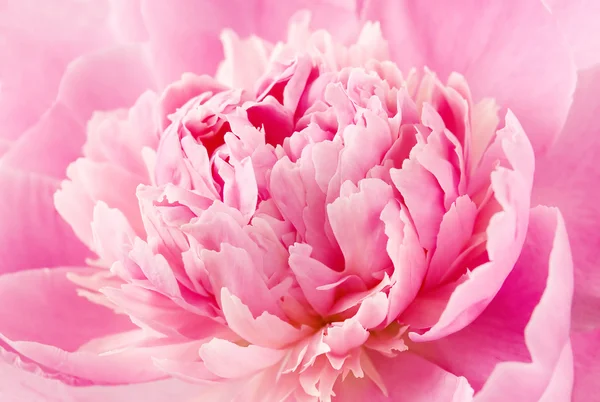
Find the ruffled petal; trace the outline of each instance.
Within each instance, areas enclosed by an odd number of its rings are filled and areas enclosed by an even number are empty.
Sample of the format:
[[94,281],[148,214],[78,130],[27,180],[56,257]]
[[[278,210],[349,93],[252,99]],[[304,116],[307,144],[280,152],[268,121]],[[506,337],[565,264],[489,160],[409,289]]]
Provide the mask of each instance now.
[[[480,390],[496,365],[504,360],[522,363],[532,361],[526,342],[526,329],[536,308],[539,304],[550,280],[556,280],[548,277],[549,259],[554,246],[553,237],[559,234],[549,225],[558,214],[555,210],[538,208],[531,216],[528,234],[520,257],[515,267],[492,302],[478,318],[463,330],[431,343],[415,346],[416,350],[422,353],[425,357],[456,374],[465,376],[476,390]],[[546,338],[550,343],[564,342],[559,333],[547,333]],[[568,320],[561,323],[568,326]],[[546,367],[550,372],[554,367]]]

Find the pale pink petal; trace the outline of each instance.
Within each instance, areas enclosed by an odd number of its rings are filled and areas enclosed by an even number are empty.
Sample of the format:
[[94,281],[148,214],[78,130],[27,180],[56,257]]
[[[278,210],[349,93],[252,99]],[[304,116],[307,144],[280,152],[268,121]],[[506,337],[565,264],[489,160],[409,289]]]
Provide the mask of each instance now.
[[[444,213],[444,205],[443,192],[434,176],[415,160],[408,159],[404,161],[401,169],[392,169],[389,173],[394,184],[403,196],[404,201],[419,236],[419,240],[422,247],[428,250],[432,250],[435,246],[436,238]],[[428,202],[422,202],[422,200],[428,200]]]
[[[0,276],[0,296],[3,305],[20,305],[19,310],[11,309],[2,309],[0,320],[0,338],[14,350],[30,360],[38,363],[49,373],[60,373],[70,381],[108,383],[124,383],[157,379],[165,376],[150,364],[150,356],[181,357],[189,354],[190,344],[156,345],[119,350],[115,353],[103,354],[93,350],[86,350],[85,345],[96,339],[115,334],[119,334],[136,328],[125,315],[118,315],[105,307],[92,303],[77,294],[77,285],[67,279],[66,274],[70,272],[90,274],[98,270],[87,268],[73,269],[58,268],[51,270],[45,269],[25,271]],[[117,372],[109,368],[118,366],[122,369]]]
[[[535,242],[543,238],[545,253],[540,255],[538,248],[533,248],[530,253],[524,253],[520,262],[525,270],[524,276],[529,277],[531,267],[541,263],[548,259],[548,275],[545,289],[525,329],[525,342],[531,355],[531,362],[504,362],[497,365],[476,397],[476,401],[535,400],[552,400],[552,395],[548,395],[549,389],[554,391],[560,400],[568,400],[573,381],[573,368],[571,346],[569,337],[570,327],[571,301],[573,293],[573,268],[568,240],[563,220],[557,210],[544,207],[538,207],[532,211],[529,233],[533,242],[530,247],[536,247]],[[542,256],[542,261],[536,262]],[[548,239],[550,233],[553,237]]]
[[366,400],[376,402],[399,401],[424,402],[435,401],[472,402],[473,391],[465,377],[459,377],[410,352],[404,352],[393,358],[386,357],[378,353],[373,353],[369,355],[373,365],[373,369],[377,371],[388,394],[384,395],[377,385],[369,379],[363,378],[358,380],[350,376],[338,383],[334,390],[337,396],[332,400],[336,402],[362,402]]
[[[71,63],[61,81],[56,103],[38,124],[26,132],[2,158],[2,164],[23,170],[40,172],[62,178],[67,165],[79,156],[85,139],[85,125],[94,110],[108,110],[131,106],[143,91],[154,86],[152,74],[145,60],[144,49],[141,45],[128,45],[99,51],[84,56]],[[48,149],[56,149],[61,152],[48,152]]]
[[199,353],[207,368],[212,372],[222,378],[236,378],[250,375],[274,365],[285,357],[286,351],[260,347],[253,345],[243,347],[231,342],[216,338],[201,346]]
[[438,234],[436,248],[430,261],[424,286],[428,287],[440,285],[444,280],[455,279],[457,273],[451,271],[452,264],[464,249],[473,235],[473,229],[477,213],[477,208],[475,204],[466,194],[457,198],[448,211],[444,216],[440,225],[440,230]]
[[0,332],[6,337],[16,341],[27,341],[53,345],[72,352],[91,339],[135,328],[125,316],[115,315],[113,311],[91,303],[77,294],[77,286],[66,278],[66,273],[73,272],[82,274],[96,272],[90,268],[56,268],[51,270],[47,269],[39,269],[13,273],[0,276],[0,297],[4,306],[19,306],[19,309],[9,308],[2,309],[0,320]]
[[258,317],[254,317],[248,308],[236,296],[231,294],[225,287],[221,292],[221,301],[223,313],[230,328],[243,338],[254,345],[274,348],[278,348],[296,342],[307,335],[307,328],[298,329],[277,317],[265,312]]
[[339,272],[333,270],[311,256],[312,251],[311,247],[305,244],[295,244],[289,248],[289,265],[296,278],[301,289],[308,302],[317,313],[326,316],[334,305],[336,292],[334,288],[323,288],[323,286],[339,282],[342,276]]
[[232,27],[241,38],[254,34],[270,41],[283,40],[289,19],[299,9],[308,8],[314,11],[315,28],[331,28],[342,38],[347,38],[359,31],[352,4],[344,4],[330,0],[296,0],[283,2],[272,0],[261,3],[256,1],[234,0],[226,7],[207,0],[177,0],[167,4],[157,0],[142,0],[142,15],[149,34],[154,62],[157,66],[161,84],[165,85],[177,79],[185,72],[214,74],[218,64],[223,58],[223,51],[219,38],[223,29]]
[[108,0],[110,6],[109,21],[109,25],[112,30],[118,39],[123,42],[141,42],[147,40],[148,34],[141,13],[141,0]]
[[558,22],[559,26],[566,36],[576,63],[578,68],[583,69],[592,67],[600,61],[600,37],[596,33],[596,20],[594,17],[600,14],[600,3],[593,0],[543,0],[543,3],[547,5]]
[[0,186],[3,190],[2,201],[0,205],[0,260],[0,273],[4,273],[34,268],[83,264],[86,257],[90,256],[90,252],[77,238],[70,227],[63,221],[54,208],[53,195],[59,185],[58,181],[41,175],[0,168]]
[[386,246],[386,251],[394,265],[394,271],[391,277],[392,284],[389,293],[389,309],[386,323],[388,324],[395,320],[413,300],[420,288],[427,269],[425,252],[421,246],[416,232],[406,212],[400,208],[396,201],[391,201],[383,210],[380,218],[385,225],[385,233],[388,238]]
[[264,312],[276,315],[282,314],[274,296],[266,286],[265,279],[261,277],[259,268],[246,250],[232,246],[228,243],[223,243],[218,252],[210,250],[202,250],[200,254],[215,293],[219,295],[222,289],[226,289],[241,300],[251,310],[255,317]]
[[58,380],[49,379],[17,368],[0,361],[0,397],[7,402],[98,402],[130,402],[138,400],[149,402],[179,401],[184,402],[193,402],[203,392],[205,387],[173,379],[156,381],[146,383],[111,386],[96,385],[83,387],[66,385]]
[[[412,333],[410,338],[416,341],[428,341],[441,338],[465,327],[481,313],[500,289],[502,284],[513,268],[525,238],[530,204],[528,194],[530,194],[533,176],[533,152],[530,145],[514,115],[509,111],[506,117],[506,127],[497,132],[498,140],[511,167],[499,167],[490,174],[494,195],[502,210],[491,218],[486,230],[488,240],[486,245],[489,261],[476,268],[460,282],[452,294],[439,318],[430,330],[423,334]],[[421,304],[418,299],[411,314],[418,316],[420,311],[426,310],[430,312],[436,308],[427,302]]]
[[374,275],[380,273],[390,267],[391,261],[387,254],[381,253],[388,241],[385,231],[385,225],[380,219],[381,212],[393,196],[392,186],[378,179],[363,179],[356,188],[349,180],[342,185],[342,194],[348,188],[349,193],[343,194],[332,203],[327,206],[327,212],[334,235],[341,249],[345,259],[344,274],[361,276],[367,283]]
[[453,70],[465,76],[476,101],[486,97],[494,97],[502,107],[510,107],[519,118],[532,142],[536,151],[544,150],[553,142],[566,118],[576,77],[566,42],[551,14],[539,0],[520,0],[492,3],[482,3],[475,0],[465,0],[441,3],[436,0],[419,1],[369,0],[363,2],[363,19],[380,20],[384,37],[389,41],[393,59],[404,72],[413,67],[427,66],[444,80]]
[[26,129],[36,123],[40,117],[54,102],[62,77],[69,63],[80,55],[110,44],[112,39],[105,29],[108,9],[105,1],[87,2],[72,0],[61,0],[40,3],[34,0],[8,0],[0,3],[0,35],[3,39],[0,43],[0,81],[1,85],[0,108],[0,138],[14,140],[18,139]]
[[591,329],[600,325],[600,271],[597,266],[600,255],[600,238],[598,234],[598,222],[600,222],[600,208],[596,201],[600,174],[598,159],[600,155],[600,127],[596,122],[600,107],[600,100],[597,95],[600,90],[600,66],[592,69],[580,72],[578,86],[574,99],[574,103],[564,131],[555,146],[547,156],[536,161],[536,173],[534,185],[533,200],[534,204],[558,206],[565,220],[573,253],[575,273],[575,292],[573,304],[573,326],[578,329]]
[[[59,179],[64,178],[67,166],[81,154],[81,149],[85,141],[85,123],[79,121],[67,107],[61,104],[55,104],[43,114],[36,123],[27,130],[14,142],[0,160],[0,165],[13,169],[21,170]],[[47,152],[52,148],[55,152]],[[54,146],[61,143],[60,147]]]
[[[432,361],[456,374],[466,376],[475,390],[480,390],[496,365],[503,361],[528,362],[531,358],[526,344],[525,329],[547,286],[550,253],[552,252],[554,237],[557,232],[549,229],[547,220],[556,212],[540,210],[533,214],[530,219],[528,234],[518,261],[513,270],[494,299],[479,317],[464,329],[434,342],[414,347]],[[552,342],[558,341],[549,333],[545,336]]]
[[[63,181],[61,189],[53,196],[56,209],[71,226],[79,238],[93,249],[91,229],[90,223],[93,218],[94,207],[97,202],[102,201],[111,207],[120,209],[127,219],[128,224],[135,228],[139,234],[143,233],[142,224],[135,190],[140,183],[136,176],[116,165],[104,162],[99,164],[87,158],[80,158],[68,167],[67,174],[69,180]],[[116,187],[120,191],[115,191]]]

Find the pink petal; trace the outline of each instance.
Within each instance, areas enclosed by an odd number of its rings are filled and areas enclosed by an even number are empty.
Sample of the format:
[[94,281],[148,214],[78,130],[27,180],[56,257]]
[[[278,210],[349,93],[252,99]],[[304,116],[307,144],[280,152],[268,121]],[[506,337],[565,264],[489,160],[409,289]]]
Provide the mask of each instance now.
[[[112,109],[131,106],[143,91],[154,86],[152,74],[145,60],[144,48],[138,44],[107,49],[86,55],[71,63],[61,81],[57,101],[40,122],[25,133],[3,157],[2,164],[27,171],[43,172],[62,179],[67,165],[79,156],[85,139],[85,126],[93,111]],[[56,149],[60,152],[48,152],[48,149]]]
[[[404,161],[401,169],[391,169],[390,175],[393,182],[402,195],[418,234],[422,247],[428,250],[432,250],[435,246],[436,238],[444,213],[444,207],[443,192],[434,176],[415,160],[408,159]],[[428,200],[428,202],[422,202],[422,200]]]
[[118,38],[123,42],[142,42],[148,39],[148,33],[144,24],[141,12],[141,0],[108,0],[110,6],[109,21],[110,27]]
[[574,99],[574,103],[564,131],[556,145],[546,157],[537,161],[533,198],[534,203],[558,206],[565,220],[573,253],[575,272],[575,292],[573,304],[573,326],[578,329],[591,329],[600,325],[600,273],[597,263],[600,258],[600,238],[598,234],[598,222],[600,222],[600,209],[597,202],[597,185],[600,175],[598,160],[600,156],[600,127],[596,123],[600,107],[600,101],[597,95],[600,90],[600,67],[580,72],[578,86]]
[[[113,353],[101,353],[89,345],[101,338],[111,335],[119,337],[122,333],[136,328],[125,315],[118,315],[105,307],[92,303],[77,294],[77,286],[67,278],[66,273],[90,274],[98,270],[79,268],[56,268],[25,271],[0,276],[0,297],[2,305],[20,305],[19,309],[2,309],[0,316],[0,339],[21,355],[34,362],[38,363],[51,375],[62,374],[69,381],[108,383],[124,383],[162,378],[164,374],[151,365],[151,357],[188,357],[193,344],[155,345],[130,349],[112,348]],[[113,367],[121,367],[116,373]]]
[[[0,276],[0,297],[3,306],[19,306],[19,309],[9,308],[2,309],[0,319],[0,331],[2,335],[16,341],[38,342],[62,348],[68,351],[73,351],[91,339],[134,328],[126,317],[117,315],[107,308],[93,304],[77,294],[77,285],[68,280],[66,274],[70,272],[93,274],[94,269],[81,269],[56,268],[51,270],[45,269],[32,270],[13,273]],[[31,321],[26,318],[31,317]]]
[[77,239],[72,230],[62,219],[54,209],[53,200],[53,193],[58,187],[59,183],[53,179],[32,173],[27,173],[0,168],[0,186],[3,190],[2,200],[0,207],[0,273],[4,273],[33,268],[83,264],[85,258],[90,255],[89,250]]
[[93,161],[88,158],[80,158],[69,166],[67,170],[68,180],[63,182],[60,190],[56,192],[54,199],[56,209],[66,221],[70,224],[77,235],[81,240],[92,248],[92,229],[90,225],[93,218],[94,205],[101,200],[109,206],[120,210],[129,225],[133,226],[138,234],[143,234],[143,229],[137,199],[135,191],[140,182],[138,177],[116,165],[105,162],[99,163]]
[[199,353],[207,368],[215,374],[223,378],[236,378],[246,376],[268,368],[283,359],[286,353],[286,350],[280,350],[265,348],[253,345],[243,347],[231,342],[216,338],[201,346]]
[[380,217],[385,226],[385,233],[388,238],[386,250],[394,266],[394,271],[391,278],[392,284],[389,293],[389,308],[387,324],[395,320],[413,300],[421,287],[427,269],[425,252],[421,246],[416,232],[406,212],[400,208],[395,201],[391,201],[383,210]]
[[0,362],[0,396],[7,402],[17,401],[30,402],[44,401],[51,402],[129,402],[140,400],[147,402],[182,401],[191,401],[203,392],[203,386],[196,385],[173,379],[137,384],[132,384],[116,386],[102,386],[98,385],[85,387],[67,385],[57,380],[49,379],[14,367],[6,363]]
[[[463,282],[456,287],[439,319],[431,329],[423,334],[412,333],[410,338],[416,341],[428,341],[440,338],[463,328],[475,319],[484,309],[500,289],[502,284],[513,268],[525,238],[530,204],[528,194],[530,194],[533,175],[533,152],[530,145],[514,115],[509,111],[506,117],[506,127],[497,132],[500,143],[511,168],[499,166],[491,175],[492,187],[497,201],[503,209],[492,217],[486,230],[487,238],[487,251],[490,261],[474,269]],[[434,307],[425,303],[421,304],[417,303],[411,307],[416,309],[410,313],[418,316],[420,311],[430,310]]]
[[[556,391],[558,396],[562,395],[568,399],[573,380],[572,351],[569,337],[570,325],[571,303],[573,292],[573,268],[568,240],[563,220],[557,210],[544,207],[533,209],[529,229],[531,245],[531,253],[524,252],[520,261],[525,271],[524,275],[529,277],[531,267],[548,262],[548,275],[545,289],[525,329],[525,341],[531,355],[531,362],[502,362],[495,367],[486,383],[476,397],[476,401],[535,400],[549,400],[548,389]],[[540,253],[534,242],[544,238],[545,253]],[[543,261],[537,262],[541,256]]]
[[176,80],[185,72],[214,74],[218,64],[223,58],[223,52],[219,38],[224,28],[233,28],[241,38],[253,34],[270,41],[284,40],[289,18],[300,8],[310,8],[315,14],[315,28],[331,28],[343,39],[358,31],[353,7],[329,0],[316,1],[310,0],[296,0],[283,2],[272,0],[263,3],[255,0],[235,0],[225,7],[207,0],[176,0],[167,4],[157,0],[142,0],[142,15],[149,34],[154,61],[158,68],[160,82],[163,86]]
[[425,287],[435,286],[450,278],[454,279],[456,276],[456,272],[451,272],[452,264],[466,247],[473,234],[473,230],[477,213],[477,207],[466,194],[457,198],[443,218],[440,226],[440,230],[437,237],[437,245],[430,262],[425,281]]
[[259,346],[274,348],[280,348],[286,345],[291,344],[303,338],[307,333],[307,328],[298,329],[277,317],[265,312],[257,317],[254,317],[247,306],[242,303],[239,298],[232,294],[224,287],[221,292],[221,298],[222,310],[229,327],[235,332],[250,343]]
[[571,61],[568,47],[552,16],[539,0],[519,0],[494,3],[482,3],[475,0],[447,1],[428,0],[420,2],[388,0],[370,0],[363,3],[362,18],[381,21],[384,37],[389,41],[393,60],[406,72],[412,67],[428,66],[444,80],[453,70],[464,75],[476,101],[486,97],[494,97],[502,107],[509,107],[517,114],[533,144],[536,151],[544,150],[551,144],[565,121],[571,101],[570,96],[575,84],[575,67]]
[[347,187],[351,193],[343,194],[332,203],[327,206],[327,212],[334,235],[341,249],[345,259],[344,272],[349,275],[357,275],[367,282],[372,279],[374,274],[380,273],[390,267],[391,262],[388,256],[382,252],[388,240],[384,228],[384,224],[380,219],[381,212],[393,196],[392,187],[380,179],[365,179],[359,182],[358,189],[349,181],[342,185],[342,194]]
[[[600,342],[600,329],[586,332],[577,332],[571,334],[571,341],[573,350],[574,358],[575,375],[573,393],[573,402],[597,401],[600,396],[597,392],[598,385],[597,380],[600,376],[600,364],[597,357],[597,353]],[[596,399],[589,399],[595,397]]]
[[[547,220],[556,212],[541,209],[531,216],[528,234],[518,262],[494,299],[479,317],[464,329],[432,343],[426,343],[422,350],[416,345],[417,351],[422,351],[427,358],[456,374],[465,376],[476,390],[480,389],[496,365],[503,361],[529,362],[531,358],[526,343],[525,335],[526,327],[547,286],[548,276],[548,263],[553,245],[553,236],[558,235],[549,228]],[[550,338],[551,334],[546,334],[550,343],[558,340],[554,337]]]
[[2,96],[0,96],[0,138],[14,140],[19,138],[25,130],[37,122],[42,114],[51,106],[55,99],[61,79],[69,63],[79,56],[111,43],[112,39],[105,28],[108,9],[104,1],[92,2],[81,2],[74,0],[58,0],[50,2],[39,3],[34,0],[25,1],[9,0],[0,4],[0,35],[3,39],[0,45],[0,60],[3,60],[0,70],[0,82],[2,82]]
[[369,355],[374,368],[381,378],[388,395],[383,394],[376,384],[365,378],[355,379],[349,376],[334,388],[337,396],[335,402],[354,402],[371,401],[375,402],[402,401],[420,402],[437,401],[468,402],[472,400],[473,391],[464,377],[459,377],[410,352],[404,352],[393,358],[386,357],[378,353],[373,353]]
[[[79,121],[67,107],[61,104],[55,104],[43,114],[38,121],[20,136],[3,156],[0,162],[2,166],[26,172],[31,172],[59,179],[64,178],[67,166],[79,156],[86,137],[85,130],[85,123]],[[47,152],[52,148],[55,152]],[[62,144],[58,148],[56,144]]]
[[246,250],[232,246],[228,243],[223,243],[219,252],[208,250],[201,250],[201,257],[209,276],[214,292],[218,295],[225,288],[240,299],[256,317],[265,311],[275,315],[280,315],[280,309],[276,302],[275,297],[266,285],[265,278],[261,277],[259,268]]
[[301,289],[308,302],[315,311],[322,316],[327,316],[330,310],[334,306],[336,292],[335,288],[323,288],[323,286],[338,282],[342,277],[340,273],[333,270],[319,261],[311,257],[312,249],[307,244],[298,243],[290,247],[289,265],[296,278]]
[[575,59],[578,68],[583,69],[592,67],[600,61],[600,38],[596,33],[596,19],[593,17],[600,14],[600,3],[593,0],[545,0],[542,2],[551,9],[553,15],[558,22],[559,26],[566,36]]

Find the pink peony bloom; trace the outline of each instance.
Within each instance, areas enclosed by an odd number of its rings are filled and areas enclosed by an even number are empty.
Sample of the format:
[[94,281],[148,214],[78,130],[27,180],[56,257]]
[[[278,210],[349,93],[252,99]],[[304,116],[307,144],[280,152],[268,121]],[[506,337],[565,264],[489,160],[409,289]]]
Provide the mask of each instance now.
[[591,21],[598,6],[581,2],[522,0],[518,2],[356,1],[231,2],[126,0],[102,1],[56,0],[42,4],[14,0],[0,3],[0,180],[5,190],[0,209],[0,363],[0,398],[9,401],[224,401],[252,402],[449,401],[590,401],[598,397],[600,329],[599,210],[593,194],[599,171],[596,167],[600,78],[600,49]]

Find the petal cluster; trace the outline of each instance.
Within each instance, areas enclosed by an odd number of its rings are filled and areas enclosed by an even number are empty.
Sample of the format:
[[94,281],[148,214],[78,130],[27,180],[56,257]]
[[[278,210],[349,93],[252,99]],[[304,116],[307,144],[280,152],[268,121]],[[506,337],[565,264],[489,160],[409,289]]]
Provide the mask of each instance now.
[[[533,150],[516,117],[508,110],[502,124],[493,99],[474,103],[464,77],[453,73],[444,84],[428,68],[402,72],[389,60],[388,47],[377,24],[366,24],[354,45],[339,44],[325,31],[310,31],[308,15],[299,14],[293,19],[286,42],[272,44],[255,37],[241,39],[229,30],[222,35],[226,56],[215,78],[186,74],[160,94],[145,92],[131,109],[97,113],[89,124],[84,156],[68,167],[68,177],[55,197],[57,210],[98,257],[91,264],[104,268],[92,275],[72,276],[84,296],[131,318],[138,328],[134,335],[112,334],[87,347],[98,353],[113,353],[117,347],[150,355],[155,369],[138,374],[147,380],[167,375],[204,383],[242,400],[330,401],[339,386],[359,379],[373,383],[386,396],[388,387],[374,361],[400,359],[417,368],[424,364],[416,354],[420,344],[450,336],[473,322],[498,293],[520,256],[527,232],[534,167]],[[463,377],[452,377],[445,392],[467,401],[474,391]],[[120,378],[107,376],[102,380],[117,384]]]

